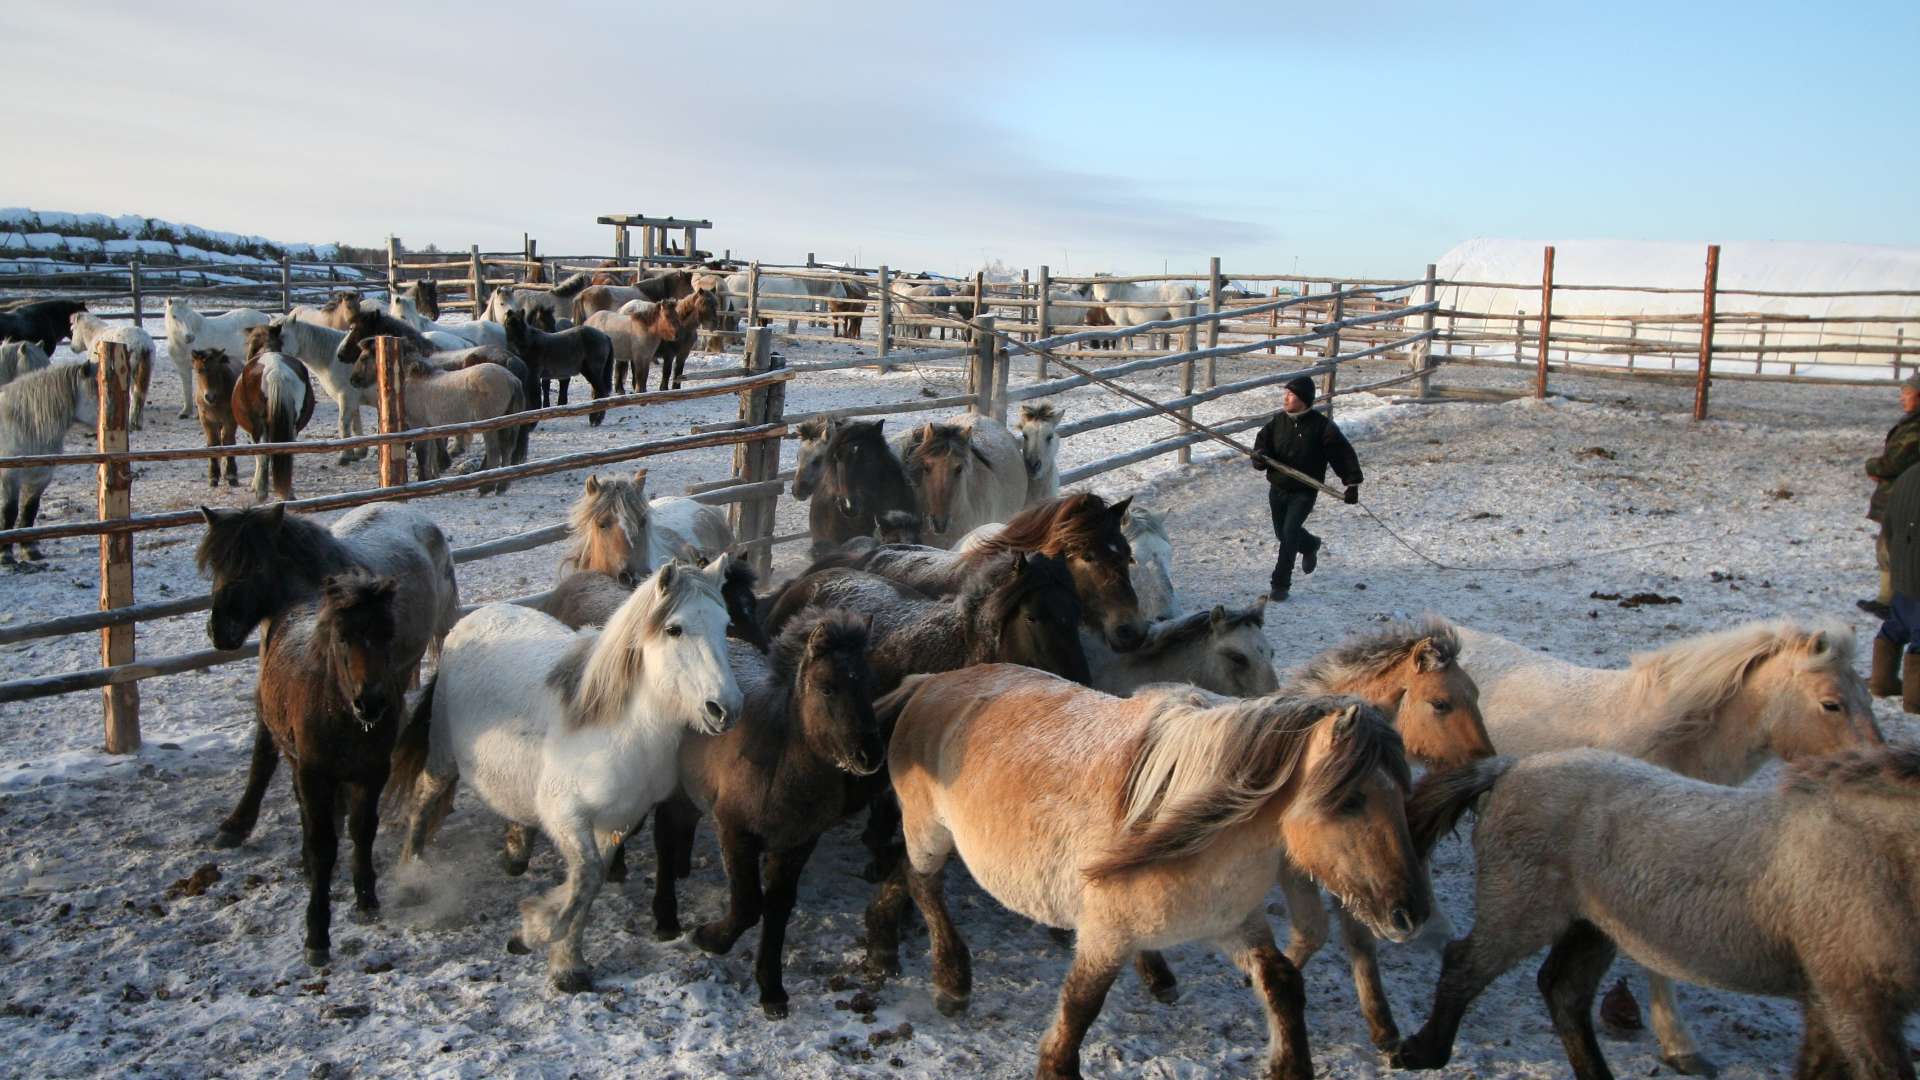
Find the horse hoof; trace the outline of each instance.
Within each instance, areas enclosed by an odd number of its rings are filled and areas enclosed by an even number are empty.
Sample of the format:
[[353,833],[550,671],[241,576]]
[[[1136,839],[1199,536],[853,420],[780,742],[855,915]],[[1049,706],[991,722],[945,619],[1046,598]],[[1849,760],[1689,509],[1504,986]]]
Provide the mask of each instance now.
[[326,948],[306,948],[305,953],[305,958],[310,967],[323,968],[330,965],[330,950]]
[[1704,1056],[1696,1052],[1679,1055],[1663,1055],[1662,1062],[1679,1073],[1692,1076],[1715,1077],[1719,1074],[1719,1066]]
[[1403,1041],[1387,1054],[1388,1065],[1397,1069],[1428,1070],[1442,1068],[1447,1062],[1451,1053],[1439,1053],[1424,1046],[1417,1037]]
[[768,1020],[783,1020],[789,1017],[790,1010],[788,1001],[762,1001],[761,1006],[764,1014]]
[[529,860],[525,858],[516,859],[510,856],[503,855],[501,861],[502,868],[507,875],[515,877],[524,875],[529,866]]
[[28,547],[26,551],[26,558],[31,561],[39,561],[44,560],[45,556],[39,548],[35,547]]
[[956,995],[935,989],[934,994],[934,1002],[938,1011],[944,1016],[951,1018],[962,1016],[967,1012],[970,1001],[970,995]]
[[677,939],[684,934],[684,930],[677,922],[655,925],[654,934],[656,941],[667,942]]
[[1376,1049],[1383,1054],[1391,1055],[1402,1045],[1403,1040],[1396,1032],[1381,1036],[1372,1037],[1372,1041]]
[[627,881],[628,872],[624,862],[616,862],[607,869],[605,881],[609,883],[623,883]]
[[699,948],[706,952],[718,955],[724,955],[730,951],[733,941],[727,939],[723,933],[715,929],[714,924],[704,924],[693,933],[691,940]]
[[871,954],[863,961],[863,972],[872,981],[879,982],[901,975],[901,967],[897,954],[889,955],[879,955]]
[[371,925],[379,923],[381,919],[380,908],[376,905],[369,907],[362,907],[356,904],[349,912],[349,920],[357,925]]
[[1149,988],[1151,995],[1155,1000],[1164,1005],[1174,1005],[1178,1003],[1180,996],[1180,992],[1177,984],[1168,984]]
[[573,969],[554,973],[551,978],[552,985],[559,992],[571,994],[592,991],[593,983],[590,972],[584,969]]
[[216,832],[211,842],[213,847],[217,849],[228,849],[240,847],[245,841],[249,832],[228,827],[222,826]]
[[518,955],[527,955],[532,952],[518,933],[508,939],[506,947],[509,954]]

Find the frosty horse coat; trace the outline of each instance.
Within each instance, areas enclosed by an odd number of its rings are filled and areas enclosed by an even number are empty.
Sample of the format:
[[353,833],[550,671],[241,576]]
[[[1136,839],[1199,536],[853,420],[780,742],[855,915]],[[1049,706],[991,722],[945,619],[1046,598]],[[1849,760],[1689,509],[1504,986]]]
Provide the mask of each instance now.
[[37,343],[29,341],[9,341],[0,344],[0,386],[4,386],[22,375],[48,367],[50,363],[48,355]]
[[[230,358],[244,359],[247,354],[245,330],[269,323],[269,316],[253,309],[238,309],[215,316],[205,316],[196,311],[183,299],[169,296],[164,303],[164,323],[169,355],[177,365],[180,357],[190,357],[195,349],[223,349]],[[193,415],[195,405],[189,398],[178,417],[184,419]]]
[[[144,427],[144,409],[150,386],[156,343],[145,330],[133,324],[115,326],[88,312],[80,311],[70,317],[72,351],[99,360],[94,348],[101,342],[119,343],[126,348],[130,363],[129,385],[131,400],[129,427],[135,431]],[[174,358],[175,367],[180,375],[183,394],[189,394],[192,385],[190,357]]]
[[330,963],[331,882],[338,849],[337,819],[344,814],[353,846],[352,882],[357,916],[368,921],[379,911],[372,850],[378,823],[378,809],[397,735],[404,719],[406,686],[414,668],[394,649],[396,580],[355,570],[324,579],[318,596],[297,603],[275,615],[263,632],[257,698],[259,726],[293,765],[293,786],[301,813],[303,862],[309,891],[305,922],[305,957],[309,965],[322,968]]
[[[1101,302],[1115,324],[1123,326],[1190,316],[1196,313],[1194,303],[1195,295],[1193,286],[1168,282],[1113,282],[1093,282],[1088,288],[1088,298]],[[1170,336],[1167,332],[1153,335],[1155,348],[1165,349],[1169,346]],[[1130,345],[1133,338],[1122,339]]]
[[[59,365],[21,375],[0,389],[0,457],[50,454],[62,451],[69,429],[77,423],[92,429],[97,421],[97,371],[94,362]],[[4,517],[0,519],[0,529],[31,528],[37,519],[41,497],[53,478],[53,465],[0,469],[0,494],[4,494]],[[43,557],[37,542],[29,541],[19,545],[26,560],[37,561]],[[14,565],[14,544],[0,545],[0,564]]]
[[580,569],[616,576],[630,585],[675,557],[689,557],[704,562],[721,556],[736,542],[724,512],[686,497],[665,497],[649,501],[645,494],[646,470],[641,469],[629,479],[590,474],[569,514],[570,547],[559,568],[561,578]]
[[1795,1076],[1914,1077],[1903,1025],[1920,997],[1920,896],[1912,884],[1920,878],[1920,749],[1879,745],[1794,762],[1773,790],[1720,787],[1607,751],[1584,749],[1489,761],[1423,780],[1408,809],[1417,843],[1428,846],[1484,795],[1473,839],[1477,868],[1475,925],[1470,935],[1447,946],[1431,1017],[1392,1057],[1399,1068],[1436,1068],[1447,1063],[1465,1010],[1491,981],[1544,946],[1552,946],[1536,980],[1577,1078],[1610,1077],[1591,1019],[1595,991],[1618,950],[1667,977],[1749,994],[1791,998],[1802,1006],[1804,1030]]
[[[212,578],[212,605],[207,634],[217,649],[238,649],[254,629],[299,604],[313,601],[328,578],[359,570],[395,581],[392,614],[395,626],[389,647],[394,663],[411,678],[425,654],[435,651],[457,618],[459,603],[450,548],[439,528],[422,511],[384,502],[358,508],[340,517],[330,528],[301,515],[287,513],[283,504],[237,511],[200,508],[208,529],[195,556],[199,570]],[[265,727],[257,727],[246,787],[238,805],[217,829],[215,847],[234,847],[243,843],[256,824],[260,803],[280,759],[271,735]]]
[[[294,441],[310,420],[316,406],[307,369],[285,354],[260,347],[275,333],[271,326],[250,328],[247,332],[251,354],[232,386],[228,407],[235,423],[256,443],[282,443]],[[287,453],[253,456],[252,492],[256,502],[265,502],[270,477],[275,496],[282,501],[293,499],[294,455]],[[226,364],[208,368],[209,375],[216,375]],[[216,384],[209,384],[212,392],[219,392]]]
[[1027,475],[1020,443],[1000,422],[983,415],[967,415],[942,423],[929,423],[895,437],[893,444],[919,502],[929,545],[948,548],[979,524],[1006,520],[1027,505]]
[[702,812],[715,820],[727,872],[730,899],[724,916],[696,927],[691,941],[704,951],[725,954],[755,922],[761,926],[754,967],[762,1010],[773,1020],[788,1016],[788,997],[782,981],[784,937],[803,870],[821,833],[868,804],[877,784],[872,778],[885,762],[886,742],[872,708],[866,620],[840,611],[815,610],[790,623],[769,657],[742,646],[732,648],[732,664],[745,694],[741,722],[724,736],[689,736],[680,747],[681,796],[662,804],[654,819],[657,866],[653,908],[656,936],[666,941],[681,932],[674,879],[689,863],[697,819]]
[[[457,370],[442,370],[411,350],[411,346],[402,346],[401,374],[405,384],[405,421],[407,428],[421,428],[491,419],[522,411],[526,408],[522,379],[498,364],[483,362]],[[501,468],[512,461],[519,438],[519,428],[503,427],[481,432],[485,448],[482,469]],[[430,480],[440,476],[439,440],[423,439],[413,442],[417,479]],[[371,347],[364,350],[352,378],[364,392],[377,382],[376,360]],[[503,480],[477,488],[480,495],[505,492],[508,481]]]
[[[272,348],[300,361],[325,393],[336,402],[338,415],[337,435],[344,438],[365,434],[361,411],[363,405],[371,404],[370,396],[351,381],[357,352],[349,356],[340,355],[349,332],[285,316],[277,316],[268,324],[276,335]],[[346,464],[366,456],[371,451],[363,448],[342,450],[337,463]]]
[[1264,632],[1264,615],[1268,598],[1263,593],[1250,607],[1232,610],[1222,605],[1150,625],[1145,640],[1135,649],[1124,653],[1111,650],[1102,636],[1081,627],[1081,641],[1088,658],[1093,688],[1118,696],[1128,696],[1151,683],[1187,683],[1209,691],[1235,697],[1258,697],[1280,689],[1273,665],[1273,649]]
[[1264,1007],[1271,1039],[1268,1060],[1272,1076],[1308,1080],[1312,1074],[1300,973],[1275,947],[1263,904],[1284,859],[1322,879],[1375,929],[1403,941],[1425,922],[1432,905],[1426,873],[1412,846],[1402,809],[1409,776],[1398,737],[1377,711],[1350,698],[1277,695],[1243,702],[1168,686],[1122,700],[1020,667],[993,665],[912,679],[876,705],[883,722],[895,717],[888,764],[903,816],[907,859],[869,907],[869,965],[876,974],[897,972],[898,918],[909,894],[928,923],[935,1005],[949,1016],[966,1010],[971,992],[970,957],[942,896],[942,867],[957,853],[976,882],[1008,908],[1045,925],[1077,930],[1075,956],[1061,993],[1059,1013],[1040,1047],[1039,1077],[1079,1076],[1079,1048],[1116,975],[1135,953],[1195,940],[1212,940],[1252,979]]
[[59,343],[70,334],[72,315],[88,310],[84,301],[53,299],[28,302],[0,311],[0,341],[20,341],[36,343],[49,357],[53,354]]
[[[1811,629],[1787,620],[1756,622],[1688,639],[1636,656],[1627,670],[1588,669],[1561,661],[1493,635],[1462,629],[1460,662],[1477,683],[1486,727],[1499,753],[1525,755],[1588,745],[1623,753],[1710,783],[1742,784],[1773,756],[1789,759],[1882,740],[1865,686],[1853,666],[1853,636],[1846,628]],[[1666,1063],[1682,1072],[1711,1071],[1676,1008],[1670,983],[1656,972],[1650,978],[1652,1017]]]
[[462,620],[447,640],[437,674],[422,696],[395,762],[391,791],[411,804],[400,860],[411,861],[451,806],[456,783],[463,778],[491,809],[514,822],[540,826],[567,862],[565,882],[541,896],[522,901],[520,930],[508,943],[514,952],[547,945],[549,980],[562,992],[589,990],[592,976],[579,951],[588,909],[606,876],[605,860],[618,840],[677,785],[679,744],[688,731],[720,735],[740,714],[742,694],[728,661],[719,566],[700,571],[669,563],[630,596],[602,630],[571,631],[546,614],[509,604],[489,604]]

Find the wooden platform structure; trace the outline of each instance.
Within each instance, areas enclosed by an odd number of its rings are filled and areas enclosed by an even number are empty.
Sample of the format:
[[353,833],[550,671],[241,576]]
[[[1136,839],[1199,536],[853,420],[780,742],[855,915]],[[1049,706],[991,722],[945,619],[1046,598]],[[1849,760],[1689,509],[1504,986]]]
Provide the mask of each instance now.
[[[669,263],[698,263],[707,255],[698,249],[698,230],[714,228],[711,221],[668,217],[653,217],[642,214],[610,214],[597,217],[597,223],[611,225],[614,230],[614,258],[625,266],[636,258],[630,250],[630,229],[639,229],[642,247],[637,257],[642,266],[652,262]],[[679,255],[671,254],[666,238],[668,230],[681,230],[683,237]]]

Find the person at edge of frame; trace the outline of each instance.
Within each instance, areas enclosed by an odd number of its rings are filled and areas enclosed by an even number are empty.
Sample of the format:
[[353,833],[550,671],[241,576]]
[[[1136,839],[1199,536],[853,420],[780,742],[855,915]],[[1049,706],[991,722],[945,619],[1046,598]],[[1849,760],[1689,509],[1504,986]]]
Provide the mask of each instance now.
[[1884,525],[1886,504],[1895,482],[1920,460],[1920,371],[1903,379],[1900,385],[1900,399],[1903,415],[1887,433],[1882,453],[1865,463],[1865,473],[1875,481],[1867,516],[1882,527],[1876,538],[1875,551],[1879,581],[1876,600],[1858,600],[1857,607],[1884,620],[1890,616],[1893,591],[1887,534]]

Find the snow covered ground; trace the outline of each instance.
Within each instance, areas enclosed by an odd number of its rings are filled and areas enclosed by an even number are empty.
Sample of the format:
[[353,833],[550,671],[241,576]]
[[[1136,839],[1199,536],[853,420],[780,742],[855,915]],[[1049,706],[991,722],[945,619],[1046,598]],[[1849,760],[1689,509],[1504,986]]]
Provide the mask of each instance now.
[[[20,1074],[197,1076],[514,1076],[1029,1076],[1069,953],[953,872],[949,897],[975,955],[973,1012],[951,1021],[931,1008],[923,934],[907,939],[904,977],[872,989],[859,981],[863,855],[850,828],[827,837],[809,868],[788,942],[789,1020],[763,1020],[749,974],[754,933],[724,959],[651,938],[651,858],[642,847],[630,883],[601,893],[585,943],[599,990],[566,998],[546,989],[542,962],[504,951],[519,900],[555,877],[559,863],[543,844],[526,879],[497,870],[498,821],[464,798],[437,843],[427,905],[401,909],[391,874],[383,923],[357,927],[338,908],[333,967],[313,972],[301,961],[297,809],[282,778],[249,845],[217,852],[206,841],[239,792],[249,742],[251,664],[141,683],[146,749],[135,759],[104,756],[94,694],[0,706],[0,1069]],[[1280,662],[1290,665],[1379,620],[1431,610],[1591,665],[1621,665],[1640,648],[1752,618],[1788,614],[1837,618],[1866,638],[1874,625],[1852,607],[1874,584],[1861,467],[1899,411],[1890,391],[1716,385],[1714,421],[1686,422],[1689,388],[1557,377],[1555,400],[1409,406],[1375,398],[1341,399],[1337,413],[1367,468],[1366,503],[1418,549],[1461,570],[1431,568],[1358,513],[1324,502],[1310,524],[1327,540],[1321,568],[1267,619]],[[1084,1050],[1090,1076],[1250,1076],[1264,1059],[1265,1024],[1240,974],[1203,947],[1172,952],[1184,989],[1177,1006],[1155,1004],[1129,975],[1118,983]],[[1171,510],[1184,604],[1243,603],[1264,589],[1273,551],[1260,478],[1203,447],[1184,471],[1169,457],[1096,479],[1093,489]],[[1525,965],[1497,983],[1468,1016],[1450,1076],[1563,1076],[1566,1063]],[[1788,1004],[1683,987],[1680,996],[1704,1048],[1734,1077],[1780,1076],[1790,1069],[1799,1022]],[[1379,1075],[1337,943],[1307,967],[1308,1015],[1321,1076]],[[523,480],[504,497],[448,496],[424,504],[462,545],[560,520],[582,477]],[[94,608],[95,548],[72,540],[50,542],[48,570],[4,577],[0,626]],[[788,411],[961,392],[958,369],[908,367],[889,375],[855,371],[803,377],[789,389]],[[618,414],[597,430],[575,418],[536,433],[536,456],[602,447],[734,416],[728,398]],[[208,492],[199,462],[138,466],[135,512],[244,503],[246,487]],[[190,564],[196,530],[142,536],[135,579],[142,601],[204,591]],[[461,567],[467,602],[544,589],[559,551],[550,548]],[[1403,1031],[1426,1014],[1438,960],[1427,952],[1387,949],[1384,977]],[[98,647],[83,637],[0,647],[0,678],[93,667]],[[160,361],[140,447],[199,444],[194,422],[173,419],[180,399],[171,364]],[[726,475],[731,452],[724,448],[644,461],[656,496]],[[1461,930],[1472,924],[1470,856],[1460,839],[1443,845],[1433,872],[1440,901]],[[724,903],[724,873],[706,828],[682,908],[708,918]],[[1169,433],[1160,420],[1069,440],[1063,468]],[[206,648],[199,616],[141,626],[142,656]],[[58,477],[43,510],[50,523],[92,515],[91,477],[78,471]],[[299,463],[301,495],[371,486],[373,466]],[[1662,1072],[1651,1036],[1605,1046],[1621,1076]],[[1226,419],[1277,407],[1278,389],[1204,405],[1202,418]],[[1517,387],[1512,373],[1456,368],[1441,385]],[[1592,592],[1678,596],[1677,605],[1624,609]],[[1064,395],[1071,416],[1117,407],[1101,390]],[[846,345],[783,344],[789,359],[846,356]],[[1272,369],[1260,356],[1222,363],[1222,380]],[[779,531],[804,529],[804,506],[782,498]],[[776,575],[798,569],[801,544],[779,552]],[[1169,397],[1175,374],[1130,379]],[[1912,736],[1912,726],[1880,702],[1888,730]],[[335,414],[323,403],[309,432],[330,434]],[[395,850],[390,830],[379,844],[383,869]],[[1343,382],[1389,375],[1380,364]]]

